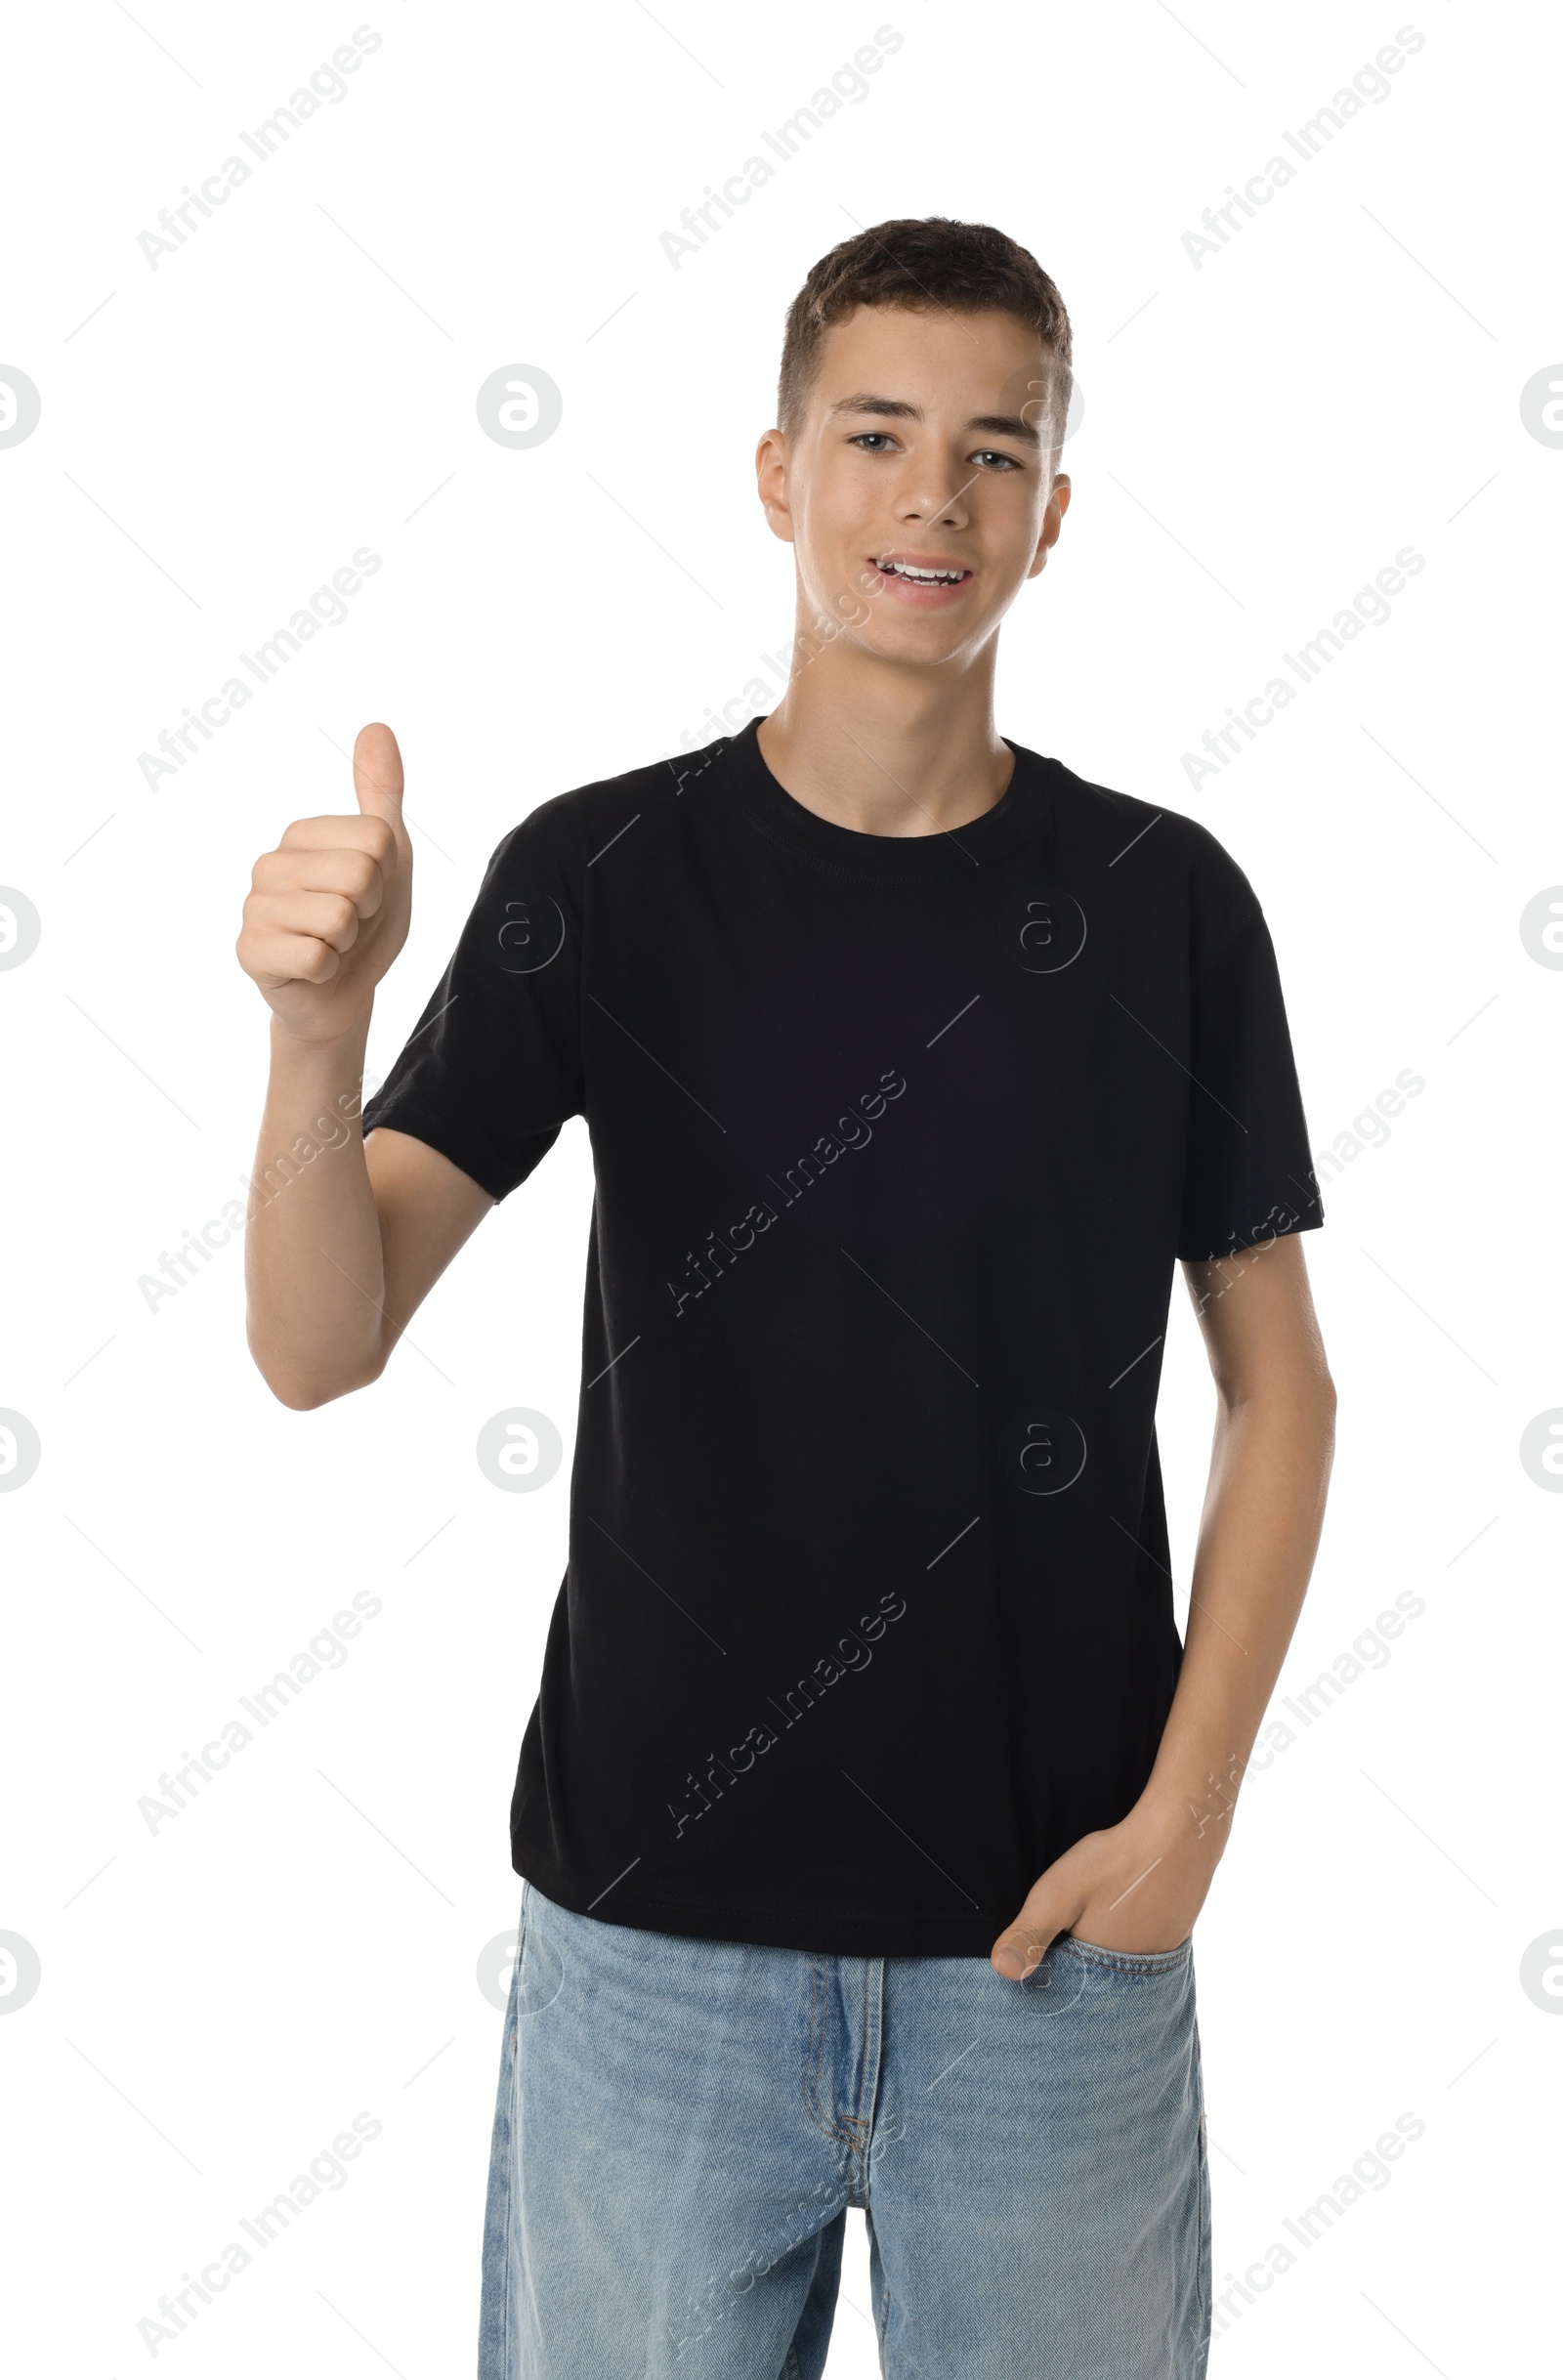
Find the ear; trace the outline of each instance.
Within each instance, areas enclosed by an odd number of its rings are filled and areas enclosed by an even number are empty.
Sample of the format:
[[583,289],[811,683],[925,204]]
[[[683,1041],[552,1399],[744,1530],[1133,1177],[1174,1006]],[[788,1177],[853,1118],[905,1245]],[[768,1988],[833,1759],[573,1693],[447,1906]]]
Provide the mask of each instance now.
[[1045,566],[1048,553],[1060,534],[1063,516],[1068,508],[1072,491],[1071,482],[1066,474],[1055,474],[1033,562],[1027,574],[1029,578],[1037,575]]
[[786,543],[795,541],[787,489],[787,474],[790,455],[790,441],[780,429],[772,428],[763,435],[757,447],[755,461],[758,495],[773,534]]

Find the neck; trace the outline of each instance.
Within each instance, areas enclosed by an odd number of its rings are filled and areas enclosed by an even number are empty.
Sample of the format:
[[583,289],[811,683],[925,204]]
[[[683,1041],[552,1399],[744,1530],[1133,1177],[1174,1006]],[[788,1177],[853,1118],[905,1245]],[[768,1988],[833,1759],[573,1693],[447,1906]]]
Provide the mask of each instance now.
[[778,782],[807,809],[852,830],[890,836],[916,836],[959,829],[994,806],[1008,785],[1015,758],[993,725],[993,637],[976,657],[926,668],[898,663],[865,651],[847,632],[823,645],[816,625],[800,615],[787,692],[757,731],[761,753]]

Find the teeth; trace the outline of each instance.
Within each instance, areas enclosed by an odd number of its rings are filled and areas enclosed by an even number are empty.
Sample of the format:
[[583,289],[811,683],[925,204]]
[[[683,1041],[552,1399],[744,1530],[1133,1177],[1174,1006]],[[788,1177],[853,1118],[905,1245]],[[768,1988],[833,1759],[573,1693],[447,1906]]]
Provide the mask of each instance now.
[[897,562],[888,562],[877,565],[884,574],[900,575],[910,580],[928,583],[956,583],[966,574],[960,571],[927,570]]

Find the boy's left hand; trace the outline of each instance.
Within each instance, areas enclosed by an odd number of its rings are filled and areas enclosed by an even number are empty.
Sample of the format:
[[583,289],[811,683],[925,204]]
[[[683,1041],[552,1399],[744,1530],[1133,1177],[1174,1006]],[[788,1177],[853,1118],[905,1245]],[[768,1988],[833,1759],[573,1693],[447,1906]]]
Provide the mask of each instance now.
[[996,1940],[990,1957],[997,1974],[1020,1981],[1036,1966],[1055,1937],[1066,1931],[1098,1947],[1144,1954],[1171,1950],[1186,1941],[1206,1895],[1227,1834],[1224,1824],[1206,1825],[1203,1832],[1186,1805],[1169,1809],[1141,1803],[1118,1825],[1084,1835],[1039,1876],[1013,1924]]

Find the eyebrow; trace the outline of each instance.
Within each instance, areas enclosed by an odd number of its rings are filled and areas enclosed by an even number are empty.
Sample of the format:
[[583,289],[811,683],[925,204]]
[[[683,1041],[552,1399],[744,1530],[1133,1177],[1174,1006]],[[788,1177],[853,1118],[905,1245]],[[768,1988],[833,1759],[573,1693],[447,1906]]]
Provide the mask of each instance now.
[[[897,400],[870,392],[860,392],[835,402],[828,409],[833,414],[865,414],[884,418],[921,421],[925,418],[922,408],[907,401]],[[1040,446],[1041,441],[1038,431],[1021,416],[993,414],[972,417],[964,426],[967,432],[979,431],[1011,438],[1034,446]]]

